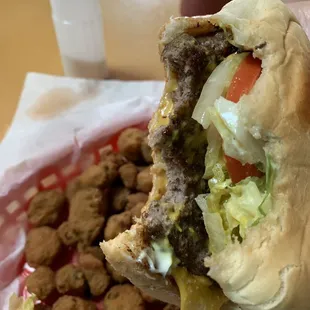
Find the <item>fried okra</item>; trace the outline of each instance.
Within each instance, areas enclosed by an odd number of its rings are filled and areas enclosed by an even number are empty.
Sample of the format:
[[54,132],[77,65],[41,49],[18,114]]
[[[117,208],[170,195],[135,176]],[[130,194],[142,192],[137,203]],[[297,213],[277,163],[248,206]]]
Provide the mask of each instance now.
[[28,292],[35,294],[37,298],[41,300],[45,300],[47,298],[54,292],[56,287],[55,282],[55,273],[50,268],[45,266],[40,266],[42,267],[39,267],[31,274],[26,278],[26,285]]
[[147,167],[137,174],[137,186],[136,188],[137,190],[148,194],[152,189],[152,176],[150,172],[150,167]]
[[119,173],[124,186],[130,189],[134,189],[136,187],[138,170],[136,166],[132,163],[126,163],[119,168]]
[[134,162],[139,161],[142,159],[141,145],[143,140],[146,135],[147,134],[143,131],[139,129],[135,128],[130,128],[126,129],[121,133],[117,142],[118,147],[121,154],[123,155],[129,160]]
[[71,200],[68,221],[63,223],[58,229],[59,235],[64,244],[70,246],[74,245],[79,242],[84,245],[91,245],[101,232],[105,221],[104,215],[107,211],[107,204],[105,194],[97,188],[86,188],[77,192]]
[[76,221],[92,219],[99,216],[103,216],[106,214],[108,206],[107,202],[107,198],[103,192],[96,188],[86,188],[77,192],[71,201],[70,206],[69,216],[68,221]]
[[128,201],[125,209],[129,211],[139,203],[146,203],[148,199],[148,195],[144,193],[140,192],[135,193],[131,194],[130,194],[127,199]]
[[90,291],[93,296],[99,296],[103,294],[107,289],[109,285],[110,281],[110,277],[104,267],[103,262],[99,260],[95,257],[90,254],[82,254],[79,258],[79,263],[87,280],[88,285],[90,289]]
[[118,176],[118,165],[111,161],[104,161],[96,165],[92,165],[85,170],[81,175],[70,182],[67,186],[66,195],[69,200],[72,200],[76,193],[83,189],[94,188],[104,189],[111,185],[115,180]]
[[106,161],[113,162],[117,165],[118,168],[127,162],[127,160],[122,154],[114,152],[111,146],[108,146],[102,151],[101,156],[101,161],[104,162]]
[[50,190],[46,191],[40,192],[31,200],[27,214],[28,216],[28,220],[32,225],[37,227],[40,226],[53,225],[58,222],[63,211],[66,206],[66,199],[64,194],[59,190]]
[[82,244],[78,244],[77,248],[80,255],[85,254],[90,254],[99,260],[103,262],[105,258],[103,253],[100,247],[98,246],[86,246]]
[[152,154],[152,152],[150,146],[148,144],[147,137],[145,137],[142,142],[141,146],[141,150],[144,161],[149,164],[153,163]]
[[127,310],[145,310],[144,302],[139,290],[132,285],[128,284],[121,285],[117,285],[112,287],[107,293],[104,298],[103,303],[103,308],[106,310],[114,310],[118,309]]
[[124,210],[128,202],[128,196],[130,195],[130,191],[126,188],[120,187],[116,188],[112,191],[112,207],[115,212],[119,212]]
[[65,194],[68,200],[71,201],[71,200],[74,196],[79,190],[83,189],[83,187],[79,179],[80,178],[76,178],[68,182],[65,192]]
[[133,207],[130,211],[132,218],[132,219],[139,218],[140,218],[141,214],[141,212],[145,204],[143,203],[137,203],[139,204],[135,205],[135,207]]
[[95,310],[97,309],[95,303],[92,302],[78,297],[70,296],[66,295],[61,297],[53,304],[53,306],[52,310]]
[[30,266],[34,267],[43,266],[47,266],[51,265],[59,253],[61,249],[61,242],[55,229],[46,226],[42,226],[44,227],[35,228],[29,231],[26,242],[25,248],[25,252],[26,260]]
[[108,219],[104,232],[104,239],[107,241],[116,237],[118,234],[123,232],[131,227],[132,222],[131,217],[132,219],[131,213],[127,211],[124,212],[119,214],[113,215]]
[[78,242],[82,246],[90,246],[99,235],[102,230],[105,221],[103,217],[96,218],[90,219],[83,221],[82,220],[78,221],[64,222],[58,229],[59,236],[63,243],[68,246],[75,246]]
[[109,186],[116,180],[119,175],[118,170],[119,166],[115,162],[107,160],[101,162],[97,165],[104,171],[105,177],[105,182],[104,186]]
[[58,233],[59,237],[64,245],[68,246],[72,246],[76,244],[79,240],[79,235],[78,231],[74,230],[73,228],[67,220],[66,222],[62,223],[58,229]]
[[83,296],[86,288],[86,280],[83,272],[81,268],[78,267],[71,264],[67,264],[61,268],[56,272],[56,278],[55,276],[56,285],[58,292],[62,294],[68,294],[72,295]]
[[98,188],[102,188],[108,185],[109,180],[106,172],[101,166],[97,165],[92,165],[86,169],[78,178],[83,188],[93,187]]

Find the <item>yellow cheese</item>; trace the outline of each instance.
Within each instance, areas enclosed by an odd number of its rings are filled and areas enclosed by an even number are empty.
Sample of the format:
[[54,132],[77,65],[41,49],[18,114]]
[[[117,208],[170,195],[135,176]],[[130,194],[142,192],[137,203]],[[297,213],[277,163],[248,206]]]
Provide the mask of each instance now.
[[149,125],[149,128],[150,132],[157,129],[161,126],[165,126],[169,124],[169,116],[172,114],[173,110],[173,102],[171,98],[171,93],[177,89],[177,81],[175,77],[174,77],[172,73],[170,73],[170,77],[167,82],[165,87],[164,94],[161,99],[158,110],[155,113]]
[[153,187],[151,192],[150,195],[149,201],[158,200],[160,200],[163,195],[164,195],[166,191],[167,181],[165,166],[163,163],[159,163],[162,161],[161,156],[161,155],[158,151],[156,155],[153,154],[154,158],[155,158],[154,162],[157,163],[152,167],[153,181]]
[[171,99],[170,93],[166,92],[162,98],[158,109],[153,116],[153,117],[150,123],[149,128],[150,132],[151,132],[157,129],[161,126],[167,126],[169,123],[169,115],[172,113],[173,109],[173,103]]
[[174,75],[171,71],[169,75],[170,75],[170,76],[166,86],[166,92],[170,93],[176,90],[178,86],[177,81],[175,74]]
[[[179,288],[181,299],[181,310],[219,310],[224,303],[226,303],[227,299],[220,288],[215,287],[207,277],[200,277],[188,273],[186,269],[178,267],[172,270],[172,274]],[[177,80],[170,74],[171,77],[167,83],[164,94],[162,98],[158,109],[155,113],[149,125],[149,131],[152,132],[158,129],[159,127],[168,125],[170,117],[173,112],[173,102],[171,98],[171,92],[175,91],[177,87]],[[161,155],[161,150],[157,150],[153,150],[154,166],[152,167],[153,181],[153,188],[149,198],[149,202],[160,199],[165,194],[167,185],[166,168]],[[171,214],[171,217],[177,216],[177,212],[176,214]]]
[[[177,80],[173,77],[171,77],[166,85],[164,94],[161,100],[158,110],[154,114],[152,119],[149,125],[149,130],[151,133],[157,129],[162,126],[167,126],[169,123],[169,118],[173,111],[173,102],[171,98],[171,93],[177,89]],[[154,150],[153,153],[154,165],[152,169],[153,179],[153,188],[150,194],[149,201],[158,200],[165,194],[166,190],[167,181],[166,172],[166,168],[161,156],[161,150]],[[172,76],[172,72],[170,75]]]
[[196,276],[188,273],[186,269],[178,267],[172,273],[177,284],[179,288],[181,300],[181,310],[219,310],[228,300],[221,290],[220,288],[214,286],[210,280],[206,277]]

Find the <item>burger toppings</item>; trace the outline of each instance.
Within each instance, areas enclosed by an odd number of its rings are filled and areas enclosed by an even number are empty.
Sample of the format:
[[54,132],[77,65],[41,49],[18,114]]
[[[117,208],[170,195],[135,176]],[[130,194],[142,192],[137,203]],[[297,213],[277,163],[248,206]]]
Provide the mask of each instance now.
[[[243,94],[248,94],[253,87],[256,81],[259,77],[261,73],[261,61],[258,59],[254,59],[252,55],[248,55],[241,63],[238,68],[234,76],[226,95],[226,99],[227,99],[237,104]],[[227,169],[231,178],[234,183],[237,183],[247,177],[251,176],[262,177],[263,173],[257,169],[255,165],[251,165],[247,163],[243,165],[235,159],[229,156],[225,156]]]
[[200,195],[195,199],[203,212],[205,225],[209,238],[209,247],[211,252],[215,253],[223,250],[226,245],[237,240],[241,240],[245,237],[248,228],[257,224],[259,220],[267,214],[271,207],[271,199],[270,194],[274,172],[272,162],[267,157],[267,170],[266,177],[261,178],[253,177],[249,177],[234,185],[223,169],[219,167],[214,169],[215,175],[209,180],[210,194]]
[[[254,59],[251,54],[231,55],[218,66],[204,86],[204,91],[193,114],[194,118],[201,122],[208,131],[208,147],[206,157],[206,164],[205,177],[208,181],[210,193],[198,196],[196,200],[204,215],[204,220],[209,239],[209,248],[212,253],[221,251],[229,243],[245,238],[248,228],[257,224],[260,219],[265,216],[271,207],[270,193],[273,177],[273,166],[270,158],[266,157],[263,147],[263,142],[255,138],[246,127],[240,114],[238,103],[242,95],[249,93],[261,73],[261,65],[260,60]],[[218,77],[222,76],[227,70],[229,64],[232,69],[232,62],[239,63],[238,67],[234,68],[233,74],[229,74],[230,85],[227,89],[225,82],[218,86],[216,96],[212,91],[212,81],[219,81]],[[211,94],[212,100],[208,97],[203,97],[207,92]]]

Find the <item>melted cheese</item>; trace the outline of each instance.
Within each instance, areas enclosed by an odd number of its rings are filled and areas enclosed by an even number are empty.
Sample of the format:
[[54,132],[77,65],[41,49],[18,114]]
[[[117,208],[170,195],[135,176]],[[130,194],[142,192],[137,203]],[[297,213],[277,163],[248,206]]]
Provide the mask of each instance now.
[[210,280],[206,277],[196,276],[188,273],[185,268],[177,268],[171,273],[174,277],[179,288],[181,300],[181,310],[220,310],[221,308],[228,300],[221,290],[221,289],[214,286]]
[[178,85],[177,86],[177,81],[172,72],[168,75],[170,75],[165,87],[164,94],[161,99],[158,110],[154,114],[149,126],[149,128],[150,132],[155,130],[159,128],[161,126],[167,126],[169,123],[169,116],[172,114],[173,110],[173,102],[171,98],[171,93],[177,89]]
[[[153,186],[152,191],[150,194],[150,201],[155,200],[160,200],[160,198],[164,195],[166,191],[167,181],[165,166],[166,165],[160,164],[156,164],[152,167],[153,179]],[[158,159],[154,161],[156,162],[161,161],[161,154],[157,154],[154,156]]]
[[[226,303],[227,299],[219,288],[213,286],[211,281],[206,277],[200,277],[188,273],[186,269],[177,267],[179,268],[173,268],[172,274],[179,288],[181,300],[181,310],[220,310],[221,306]],[[171,94],[177,87],[177,80],[170,74],[171,77],[166,85],[165,92],[162,98],[158,109],[155,113],[149,125],[149,132],[153,132],[162,126],[167,126],[169,123],[170,117],[173,112],[173,102],[171,98]],[[166,166],[162,159],[161,150],[155,149],[153,153],[154,164],[152,168],[153,180],[153,188],[150,194],[148,202],[160,199],[165,193],[167,184]],[[156,257],[160,264],[158,264],[160,270],[153,270],[154,272],[165,271],[167,272],[167,267],[172,265],[172,252],[164,251],[164,254],[157,249],[156,254],[160,253]],[[149,261],[150,267],[154,266],[153,261]],[[171,214],[172,218],[175,214]],[[140,253],[144,255],[147,253]]]
[[[173,102],[171,98],[171,93],[177,89],[177,80],[173,77],[171,77],[166,85],[164,94],[161,100],[158,110],[154,114],[152,119],[149,125],[149,130],[151,133],[153,132],[162,126],[166,126],[169,124],[170,116],[173,112]],[[151,194],[150,192],[149,201],[155,200],[159,200],[165,194],[166,190],[167,182],[166,171],[166,167],[162,159],[161,150],[153,150],[153,154],[154,164],[152,169],[153,179],[153,188]]]
[[153,116],[153,117],[150,123],[149,128],[150,132],[157,130],[160,126],[167,126],[169,123],[169,115],[172,113],[173,109],[173,103],[170,96],[170,93],[166,92],[162,98],[158,109]]

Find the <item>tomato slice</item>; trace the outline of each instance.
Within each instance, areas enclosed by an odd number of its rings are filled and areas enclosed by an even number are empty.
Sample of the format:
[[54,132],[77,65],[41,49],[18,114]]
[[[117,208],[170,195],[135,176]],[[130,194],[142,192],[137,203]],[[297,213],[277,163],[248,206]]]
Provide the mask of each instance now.
[[[254,59],[251,54],[242,61],[233,78],[230,86],[227,92],[226,99],[236,103],[240,100],[241,96],[250,92],[261,73],[261,61],[258,59]],[[246,178],[250,176],[255,176],[259,177],[263,176],[263,173],[257,169],[255,165],[247,164],[243,165],[237,160],[226,155],[225,156],[226,162],[226,166],[229,174],[232,180],[232,182],[237,183]]]
[[226,166],[229,174],[233,183],[237,183],[246,178],[250,176],[253,177],[261,177],[264,175],[261,171],[257,169],[255,165],[251,164],[248,164],[242,165],[242,163],[235,159],[226,155],[225,156]]
[[255,84],[261,73],[261,59],[254,59],[252,55],[250,54],[243,60],[236,72],[233,78],[229,88],[227,92],[226,99],[236,103],[240,100],[241,96],[245,94],[248,94]]

